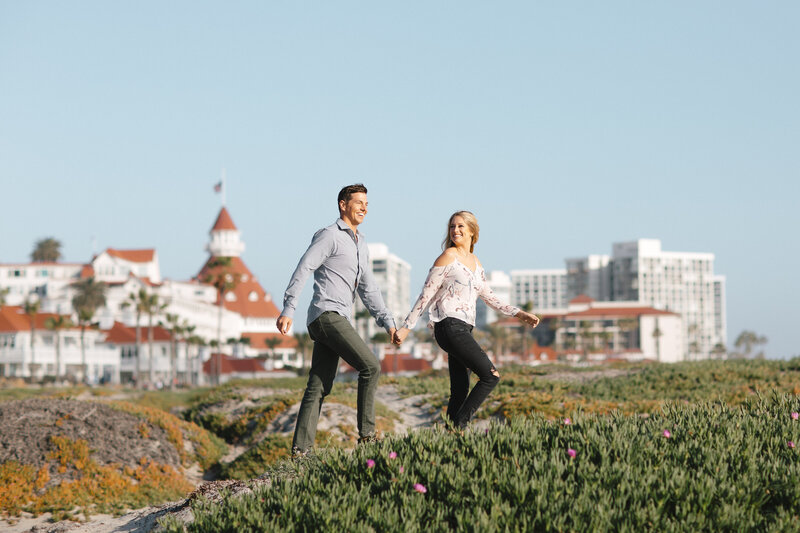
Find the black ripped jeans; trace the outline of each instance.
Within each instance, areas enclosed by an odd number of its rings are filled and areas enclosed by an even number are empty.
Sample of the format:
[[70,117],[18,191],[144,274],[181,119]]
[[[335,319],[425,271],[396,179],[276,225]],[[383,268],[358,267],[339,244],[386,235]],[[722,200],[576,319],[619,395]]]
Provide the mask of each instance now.
[[[458,428],[464,428],[482,403],[500,380],[495,367],[472,336],[472,326],[458,319],[448,317],[434,325],[434,335],[437,342],[442,349],[447,352],[450,377],[451,392],[446,415]],[[469,389],[470,381],[469,376],[471,370],[480,379],[470,393]]]

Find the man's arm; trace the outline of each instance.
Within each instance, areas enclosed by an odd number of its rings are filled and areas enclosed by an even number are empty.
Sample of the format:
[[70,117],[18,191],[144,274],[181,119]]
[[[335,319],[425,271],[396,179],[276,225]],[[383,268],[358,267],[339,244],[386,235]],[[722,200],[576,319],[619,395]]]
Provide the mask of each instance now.
[[330,231],[322,229],[315,234],[310,245],[299,261],[284,295],[283,309],[277,321],[278,330],[283,334],[287,334],[292,324],[294,314],[299,296],[308,277],[311,273],[321,266],[324,261],[332,254],[334,247],[334,238]]

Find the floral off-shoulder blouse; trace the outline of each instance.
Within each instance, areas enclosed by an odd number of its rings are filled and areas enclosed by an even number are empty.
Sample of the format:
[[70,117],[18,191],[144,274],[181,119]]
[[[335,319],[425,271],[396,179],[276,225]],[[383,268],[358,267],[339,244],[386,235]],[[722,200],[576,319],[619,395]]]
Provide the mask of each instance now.
[[429,327],[447,317],[456,318],[474,326],[475,321],[477,297],[480,296],[490,307],[508,316],[516,316],[521,309],[503,304],[489,288],[482,265],[477,264],[474,272],[466,265],[457,259],[444,266],[433,266],[430,270],[420,295],[403,324],[405,328],[412,329],[426,308],[430,305],[429,314],[430,320]]

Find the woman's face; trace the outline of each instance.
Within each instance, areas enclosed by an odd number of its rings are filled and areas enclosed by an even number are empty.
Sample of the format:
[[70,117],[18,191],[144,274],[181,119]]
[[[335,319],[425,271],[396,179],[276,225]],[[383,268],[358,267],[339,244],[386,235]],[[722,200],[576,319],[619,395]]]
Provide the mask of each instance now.
[[455,216],[451,219],[449,231],[450,239],[456,246],[469,248],[472,243],[472,237],[473,235],[465,221],[461,216]]

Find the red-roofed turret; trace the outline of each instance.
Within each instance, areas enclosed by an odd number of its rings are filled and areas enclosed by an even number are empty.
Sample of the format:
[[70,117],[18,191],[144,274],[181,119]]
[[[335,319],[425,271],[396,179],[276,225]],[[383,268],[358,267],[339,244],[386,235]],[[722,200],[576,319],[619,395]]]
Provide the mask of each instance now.
[[223,206],[210,232],[211,240],[206,248],[213,257],[239,257],[246,247],[240,239],[240,232],[239,232],[226,208]]
[[212,232],[219,230],[230,230],[237,231],[238,229],[235,225],[229,213],[225,207],[222,207],[220,212],[211,231]]

